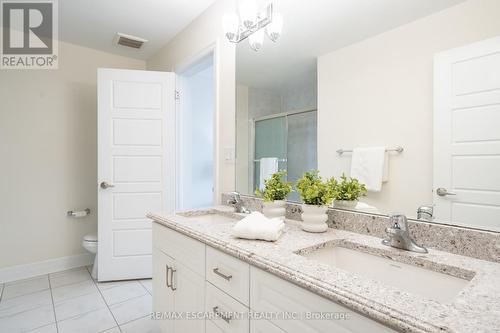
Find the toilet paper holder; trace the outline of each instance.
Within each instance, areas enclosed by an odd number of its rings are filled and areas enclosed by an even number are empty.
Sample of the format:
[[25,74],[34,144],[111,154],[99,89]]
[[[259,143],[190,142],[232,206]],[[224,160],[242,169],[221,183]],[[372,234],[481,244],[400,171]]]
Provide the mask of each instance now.
[[74,210],[67,211],[67,216],[72,217],[76,217],[76,218],[80,217],[84,217],[89,215],[91,211],[89,208],[84,209],[86,210],[80,211],[72,211]]

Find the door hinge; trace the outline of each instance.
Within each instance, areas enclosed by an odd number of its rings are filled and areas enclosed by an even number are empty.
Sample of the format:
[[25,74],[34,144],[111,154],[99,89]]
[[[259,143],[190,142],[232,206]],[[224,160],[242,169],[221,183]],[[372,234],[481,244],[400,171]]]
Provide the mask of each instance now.
[[175,93],[175,98],[176,100],[180,100],[180,92],[176,90]]

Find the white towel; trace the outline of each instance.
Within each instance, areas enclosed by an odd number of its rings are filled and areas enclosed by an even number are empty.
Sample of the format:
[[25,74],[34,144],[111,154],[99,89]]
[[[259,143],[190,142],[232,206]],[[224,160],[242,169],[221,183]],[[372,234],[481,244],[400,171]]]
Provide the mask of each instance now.
[[351,172],[350,176],[359,180],[359,182],[365,184],[368,191],[376,192],[380,192],[384,178],[388,180],[388,171],[385,166],[388,164],[386,160],[386,147],[370,147],[368,148],[354,148],[353,151],[351,165]]
[[384,154],[384,159],[383,172],[383,176],[382,180],[383,182],[387,182],[389,179],[389,166],[388,155],[389,155],[385,149]]
[[265,185],[264,184],[264,180],[266,180],[270,178],[272,174],[276,173],[278,170],[278,158],[272,157],[268,158],[261,158],[260,161],[260,187],[259,185],[260,190],[263,190]]
[[269,241],[276,241],[281,235],[285,226],[283,221],[278,218],[269,219],[259,212],[252,212],[250,215],[239,221],[233,226],[232,231],[233,236],[240,238],[251,239],[257,239]]

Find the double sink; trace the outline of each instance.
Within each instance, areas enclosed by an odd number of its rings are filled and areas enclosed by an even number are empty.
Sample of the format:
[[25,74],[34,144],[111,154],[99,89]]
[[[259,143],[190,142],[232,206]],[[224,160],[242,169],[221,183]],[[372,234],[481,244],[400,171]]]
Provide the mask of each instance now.
[[[426,255],[409,256],[415,260],[414,264],[398,261],[394,256],[384,255],[381,251],[347,241],[330,241],[321,243],[308,248],[300,249],[294,253],[310,260],[355,274],[360,277],[368,278],[403,291],[442,303],[451,302],[470,281],[474,274],[470,272],[459,277],[423,267],[422,260],[426,261]],[[190,213],[183,216],[193,219],[200,223],[221,224],[232,224],[241,218],[236,215],[219,212],[212,210],[204,213],[194,214]],[[400,253],[404,250],[391,249],[392,253]]]

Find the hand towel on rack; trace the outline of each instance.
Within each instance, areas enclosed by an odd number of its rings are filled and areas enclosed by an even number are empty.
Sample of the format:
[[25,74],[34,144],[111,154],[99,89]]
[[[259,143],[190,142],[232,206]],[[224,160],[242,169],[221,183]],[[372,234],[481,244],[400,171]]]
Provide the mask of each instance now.
[[383,176],[382,180],[384,183],[388,181],[389,179],[389,162],[388,158],[389,154],[386,149],[385,152],[384,157],[383,172]]
[[252,212],[250,215],[239,221],[233,226],[232,231],[233,236],[246,239],[257,239],[269,241],[276,241],[281,235],[285,226],[283,221],[278,218],[269,219],[259,212]]
[[350,176],[359,180],[360,183],[364,183],[368,191],[375,192],[381,192],[382,182],[386,181],[388,176],[386,166],[387,166],[386,155],[386,147],[368,147],[366,148],[354,148],[353,151],[351,163],[351,172]]
[[259,187],[262,191],[264,188],[264,180],[268,179],[272,176],[271,175],[278,171],[278,158],[274,157],[271,157],[267,158],[261,158],[260,161],[260,185]]

